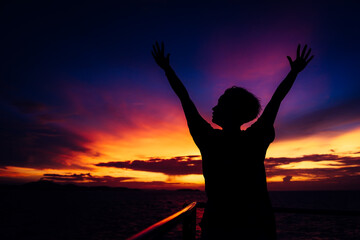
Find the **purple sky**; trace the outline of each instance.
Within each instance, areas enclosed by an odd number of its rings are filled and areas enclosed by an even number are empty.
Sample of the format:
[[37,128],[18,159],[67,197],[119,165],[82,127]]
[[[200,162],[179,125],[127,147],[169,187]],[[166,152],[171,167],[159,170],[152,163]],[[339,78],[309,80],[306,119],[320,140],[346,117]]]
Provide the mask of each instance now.
[[[162,71],[155,64],[150,53],[152,45],[156,40],[165,42],[165,49],[171,53],[171,64],[183,81],[202,115],[210,121],[212,108],[226,88],[236,85],[245,87],[259,97],[264,108],[279,83],[289,70],[286,55],[294,57],[297,44],[308,44],[316,57],[298,79],[282,106],[276,123],[277,141],[285,143],[292,140],[324,134],[337,135],[355,133],[360,126],[359,29],[360,20],[356,1],[278,1],[274,3],[267,1],[250,2],[230,1],[114,1],[99,2],[90,1],[39,3],[23,2],[1,4],[1,17],[0,126],[0,182],[10,182],[21,179],[25,173],[11,167],[25,168],[42,171],[46,178],[63,174],[65,177],[92,172],[92,176],[110,176],[120,181],[138,177],[127,174],[120,176],[112,173],[96,172],[106,168],[106,164],[128,169],[125,165],[136,159],[142,171],[157,172],[172,175],[177,162],[176,157],[196,154],[196,150],[178,149],[172,155],[163,151],[168,134],[174,131],[174,136],[188,136],[179,103],[169,86]],[[158,142],[159,155],[154,155],[144,142],[151,138]],[[118,142],[122,152],[138,151],[131,156],[115,155],[113,149]],[[333,161],[339,161],[347,155],[343,152],[334,152]],[[152,166],[153,159],[161,159],[165,166]],[[125,143],[135,142],[135,137],[139,142],[139,150]],[[190,140],[186,137],[178,145],[188,146]],[[346,169],[352,174],[357,173],[359,168]],[[292,173],[277,172],[277,176],[288,176]],[[304,155],[328,154],[315,151]],[[359,143],[352,152],[360,152]],[[68,169],[61,174],[55,171],[61,169]],[[34,179],[42,174],[35,172]],[[358,160],[357,155],[348,156]],[[314,157],[313,161],[322,161]]]

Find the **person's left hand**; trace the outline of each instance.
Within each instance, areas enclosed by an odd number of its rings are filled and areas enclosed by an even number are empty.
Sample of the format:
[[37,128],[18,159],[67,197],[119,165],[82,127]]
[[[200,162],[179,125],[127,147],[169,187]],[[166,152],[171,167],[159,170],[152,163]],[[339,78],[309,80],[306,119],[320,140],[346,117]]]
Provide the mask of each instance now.
[[164,50],[164,43],[162,42],[160,47],[158,42],[157,41],[155,45],[153,45],[152,57],[153,56],[157,64],[164,70],[169,68],[170,66],[170,62],[169,60],[170,54],[166,54],[168,55],[165,57]]

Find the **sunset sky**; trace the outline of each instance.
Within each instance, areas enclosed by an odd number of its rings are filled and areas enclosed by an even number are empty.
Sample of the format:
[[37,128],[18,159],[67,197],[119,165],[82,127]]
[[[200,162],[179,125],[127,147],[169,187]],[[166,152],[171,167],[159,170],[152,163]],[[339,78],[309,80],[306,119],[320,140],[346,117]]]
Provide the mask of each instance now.
[[265,163],[269,190],[360,190],[360,44],[360,19],[356,1],[253,1],[166,1],[144,0],[140,1],[78,1],[70,4],[65,1],[34,3],[27,1],[1,4],[0,105],[0,183],[22,183],[44,179],[64,183],[162,189],[187,188],[203,189],[200,154],[189,133],[179,101],[171,89],[162,70],[158,67],[151,56],[152,45],[156,40],[165,42],[165,50],[171,53],[171,64],[184,84],[202,116],[211,123],[212,108],[224,90],[235,85],[244,87],[259,97],[264,108],[278,85],[290,70],[286,55],[295,58],[297,44],[308,43],[316,57],[300,75],[282,104],[275,124],[276,140],[270,145]]

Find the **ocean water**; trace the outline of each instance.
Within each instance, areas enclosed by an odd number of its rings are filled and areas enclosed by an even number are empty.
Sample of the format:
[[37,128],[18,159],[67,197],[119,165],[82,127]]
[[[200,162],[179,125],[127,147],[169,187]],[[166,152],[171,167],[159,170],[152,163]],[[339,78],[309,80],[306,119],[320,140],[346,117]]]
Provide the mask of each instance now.
[[[61,239],[114,240],[125,239],[141,230],[181,209],[185,204],[195,201],[206,202],[205,193],[200,191],[164,191],[87,189],[63,190],[48,190],[0,189],[0,239],[38,239]],[[311,239],[322,240],[335,240],[360,239],[360,216],[331,216],[304,214],[276,213],[278,240],[307,240]],[[347,191],[341,192],[336,191],[332,192],[270,192],[271,197],[274,207],[349,210],[360,210],[360,192],[354,191]],[[181,225],[166,235],[165,239],[181,239]],[[197,209],[197,223],[200,222],[203,210]],[[197,225],[197,234],[200,235],[200,229]]]

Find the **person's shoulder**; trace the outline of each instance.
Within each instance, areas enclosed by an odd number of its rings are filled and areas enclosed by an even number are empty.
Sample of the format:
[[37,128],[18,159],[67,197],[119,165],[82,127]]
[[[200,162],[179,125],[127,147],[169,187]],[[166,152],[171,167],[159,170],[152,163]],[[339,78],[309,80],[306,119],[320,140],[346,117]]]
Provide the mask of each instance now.
[[196,134],[198,135],[191,134],[196,145],[201,149],[207,148],[212,142],[220,136],[222,131],[218,129],[215,129],[211,127],[211,128],[206,129],[206,131],[201,131],[201,134]]
[[245,130],[247,134],[255,135],[257,136],[261,136],[268,141],[272,142],[275,138],[275,130],[273,125],[271,124],[267,124],[262,121],[257,120],[257,121],[253,123],[250,127]]
[[259,118],[251,125],[251,126],[246,129],[247,130],[259,130],[270,129],[274,129],[274,128],[273,124],[270,124],[264,121],[263,119]]

